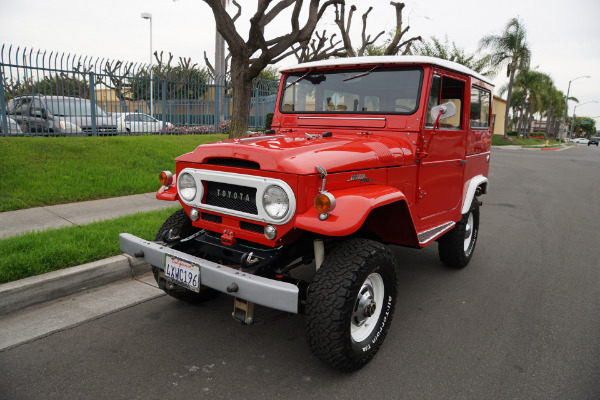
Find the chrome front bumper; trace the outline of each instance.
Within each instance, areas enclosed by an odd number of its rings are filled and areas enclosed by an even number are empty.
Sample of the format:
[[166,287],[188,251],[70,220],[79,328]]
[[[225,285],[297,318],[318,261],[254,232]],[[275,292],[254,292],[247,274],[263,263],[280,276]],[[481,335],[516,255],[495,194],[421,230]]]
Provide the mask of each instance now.
[[[223,265],[219,264],[181,252],[157,243],[148,241],[127,233],[121,233],[119,237],[120,247],[123,252],[146,262],[164,271],[165,265],[165,255],[174,256],[198,265],[200,269],[200,284],[250,302],[287,312],[298,313],[298,302],[299,290],[297,286],[293,284],[244,273]],[[234,293],[229,293],[226,289],[235,283],[238,290]]]

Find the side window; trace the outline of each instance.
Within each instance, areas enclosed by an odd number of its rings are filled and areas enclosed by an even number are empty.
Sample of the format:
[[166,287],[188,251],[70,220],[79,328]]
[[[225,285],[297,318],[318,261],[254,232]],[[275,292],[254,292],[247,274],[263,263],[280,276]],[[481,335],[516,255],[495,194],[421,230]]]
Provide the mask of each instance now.
[[20,103],[20,99],[12,99],[14,100],[10,100],[7,106],[7,114],[14,114],[17,108]]
[[12,106],[9,103],[9,113],[12,113],[16,115],[26,115],[28,112],[28,108],[27,106],[31,99],[23,98],[19,98],[21,99],[15,99]]
[[429,97],[428,113],[426,121],[426,126],[433,127],[435,120],[430,114],[432,108],[437,105],[449,102],[454,103],[457,111],[456,115],[439,123],[440,129],[461,129],[463,106],[464,102],[465,82],[445,76],[441,77],[437,75],[434,75],[431,89]]
[[427,111],[426,122],[426,126],[430,126],[432,127],[435,122],[431,115],[431,110],[436,106],[440,104],[441,80],[443,79],[438,75],[434,75],[433,77],[431,89],[429,94],[429,98]]
[[156,120],[150,116],[149,115],[145,115],[141,114],[139,115],[140,121],[145,122],[155,122]]
[[37,112],[38,117],[42,115],[42,106],[39,100],[35,100],[29,104],[29,113],[31,116],[35,116]]
[[489,128],[490,114],[491,94],[489,91],[473,86],[471,89],[471,98],[470,121],[471,128],[476,129],[485,129]]

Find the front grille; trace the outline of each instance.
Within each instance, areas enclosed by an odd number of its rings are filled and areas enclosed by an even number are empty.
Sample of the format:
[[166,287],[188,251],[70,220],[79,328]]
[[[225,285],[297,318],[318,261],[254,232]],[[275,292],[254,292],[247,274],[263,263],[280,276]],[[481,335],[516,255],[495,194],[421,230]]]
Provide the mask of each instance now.
[[209,205],[256,215],[258,214],[256,203],[256,188],[242,186],[223,183],[219,182],[205,181],[207,189],[207,193],[205,203]]
[[222,222],[222,217],[217,215],[206,213],[202,213],[201,215],[203,220],[207,221],[221,224]]
[[261,225],[244,221],[240,221],[240,228],[246,230],[258,233],[264,233],[264,227]]

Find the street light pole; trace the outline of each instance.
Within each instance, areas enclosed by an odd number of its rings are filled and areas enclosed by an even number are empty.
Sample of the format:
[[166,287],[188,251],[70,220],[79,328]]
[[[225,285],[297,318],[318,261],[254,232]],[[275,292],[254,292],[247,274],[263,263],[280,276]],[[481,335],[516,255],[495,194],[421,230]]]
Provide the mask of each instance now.
[[153,104],[153,61],[152,54],[153,56],[152,47],[152,14],[150,13],[142,13],[141,16],[144,19],[148,19],[150,23],[150,114],[153,118],[154,115]]
[[[591,78],[591,76],[581,76],[573,79],[569,81],[568,89],[567,94],[565,100],[565,108],[562,121],[562,126],[564,126],[566,122],[566,118],[568,111],[568,102],[570,91],[570,87],[572,82],[578,79],[583,78]],[[572,123],[570,129],[572,132]],[[569,133],[569,138],[571,137],[571,133]]]

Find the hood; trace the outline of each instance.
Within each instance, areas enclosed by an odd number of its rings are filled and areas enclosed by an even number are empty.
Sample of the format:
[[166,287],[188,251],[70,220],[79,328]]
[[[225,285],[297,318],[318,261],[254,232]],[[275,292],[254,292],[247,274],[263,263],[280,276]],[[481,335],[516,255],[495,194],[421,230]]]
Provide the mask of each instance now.
[[177,158],[177,162],[208,163],[216,159],[235,159],[255,162],[259,164],[261,170],[303,175],[315,173],[315,166],[319,165],[324,167],[328,173],[403,165],[406,157],[413,153],[409,144],[406,140],[395,137],[372,134],[367,135],[353,134],[340,134],[334,133],[333,137],[327,137],[293,134],[251,137],[227,140],[197,147],[195,151],[183,155]]

